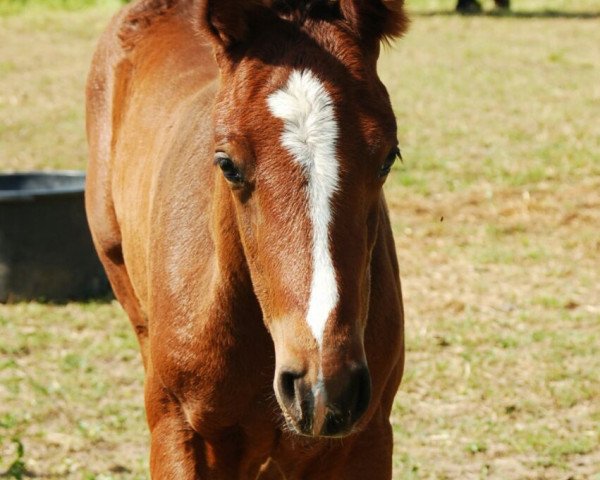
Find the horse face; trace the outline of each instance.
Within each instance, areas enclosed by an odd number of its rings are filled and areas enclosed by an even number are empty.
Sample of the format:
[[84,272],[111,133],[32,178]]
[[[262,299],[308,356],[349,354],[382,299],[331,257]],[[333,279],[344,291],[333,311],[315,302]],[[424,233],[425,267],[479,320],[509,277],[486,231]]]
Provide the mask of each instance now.
[[[342,436],[350,432],[369,406],[371,385],[363,341],[369,307],[371,279],[370,259],[377,236],[379,216],[384,207],[381,187],[398,153],[396,126],[388,95],[375,73],[379,36],[368,41],[352,28],[351,13],[344,16],[343,4],[322,1],[322,10],[303,7],[299,13],[291,0],[283,10],[261,7],[241,18],[228,10],[211,23],[216,56],[221,70],[221,85],[215,108],[215,164],[220,178],[218,186],[234,199],[236,222],[255,291],[276,350],[275,393],[289,427],[297,433],[313,436]],[[260,34],[251,35],[255,24],[260,26]],[[381,8],[387,9],[381,2],[373,2]]]

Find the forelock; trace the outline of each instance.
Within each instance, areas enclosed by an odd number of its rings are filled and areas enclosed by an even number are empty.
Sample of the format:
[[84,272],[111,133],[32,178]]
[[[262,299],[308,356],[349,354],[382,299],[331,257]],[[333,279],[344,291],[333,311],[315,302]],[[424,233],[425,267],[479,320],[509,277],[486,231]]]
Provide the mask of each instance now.
[[323,18],[330,19],[340,17],[339,0],[273,0],[272,7],[282,17],[289,19],[298,23],[302,23],[310,18]]

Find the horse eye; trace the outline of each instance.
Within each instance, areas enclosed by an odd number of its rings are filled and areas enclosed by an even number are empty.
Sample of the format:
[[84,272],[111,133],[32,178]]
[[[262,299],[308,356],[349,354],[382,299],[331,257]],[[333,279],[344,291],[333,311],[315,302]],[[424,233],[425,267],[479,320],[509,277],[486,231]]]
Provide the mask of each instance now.
[[215,159],[215,163],[219,166],[224,176],[229,182],[236,183],[242,183],[243,177],[239,169],[235,165],[231,159],[225,153],[221,152],[217,152]]
[[402,159],[400,149],[397,145],[389,153],[380,169],[379,174],[380,178],[386,177],[390,173],[392,166],[395,162],[396,158]]

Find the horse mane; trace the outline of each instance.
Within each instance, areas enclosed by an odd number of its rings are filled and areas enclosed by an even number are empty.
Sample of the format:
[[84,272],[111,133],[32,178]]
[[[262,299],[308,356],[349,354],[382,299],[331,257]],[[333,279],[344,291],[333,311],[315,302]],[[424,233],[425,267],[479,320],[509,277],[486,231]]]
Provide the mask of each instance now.
[[339,1],[335,0],[273,0],[270,6],[282,17],[286,17],[298,23],[302,23],[309,18],[339,18],[341,14],[339,7]]

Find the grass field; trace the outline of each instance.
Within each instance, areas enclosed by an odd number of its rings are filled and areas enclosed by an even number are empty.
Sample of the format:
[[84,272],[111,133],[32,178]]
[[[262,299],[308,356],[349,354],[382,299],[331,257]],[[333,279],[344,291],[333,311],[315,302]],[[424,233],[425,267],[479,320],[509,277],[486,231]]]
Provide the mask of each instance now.
[[[600,27],[600,6],[596,0],[514,0],[514,14],[461,17],[449,14],[455,1],[407,0],[414,14],[412,28],[406,38],[386,50],[379,65],[394,102],[405,163],[397,167],[387,185],[403,279],[407,322],[407,365],[393,413],[395,479],[521,479],[600,480]],[[30,304],[0,305],[0,472],[13,479],[25,475],[48,478],[99,479],[146,479],[147,434],[142,404],[142,367],[126,317],[115,302],[59,305]],[[83,84],[94,43],[118,2],[68,0],[44,6],[23,0],[5,0],[0,10],[0,169],[86,168],[83,125]],[[491,13],[491,0],[483,5]]]

